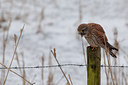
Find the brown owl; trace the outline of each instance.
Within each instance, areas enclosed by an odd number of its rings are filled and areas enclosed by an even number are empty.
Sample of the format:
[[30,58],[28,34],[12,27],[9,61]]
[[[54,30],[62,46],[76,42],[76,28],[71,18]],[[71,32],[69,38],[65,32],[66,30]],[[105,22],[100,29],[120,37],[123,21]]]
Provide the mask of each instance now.
[[102,47],[104,49],[109,51],[109,53],[111,56],[116,58],[116,55],[111,51],[114,50],[118,51],[118,49],[113,46],[109,43],[107,38],[103,29],[99,24],[93,23],[89,23],[87,24],[80,24],[78,27],[78,31],[81,36],[84,36],[87,41],[90,45],[92,47]]

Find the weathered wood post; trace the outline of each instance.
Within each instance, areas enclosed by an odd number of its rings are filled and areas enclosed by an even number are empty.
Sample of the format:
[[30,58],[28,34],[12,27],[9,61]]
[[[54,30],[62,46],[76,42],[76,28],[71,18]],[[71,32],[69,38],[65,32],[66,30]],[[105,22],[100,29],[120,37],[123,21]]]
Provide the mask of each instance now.
[[101,58],[101,51],[100,47],[93,48],[90,46],[88,46],[87,49],[87,65],[88,63],[87,70],[87,85],[100,85],[100,72]]

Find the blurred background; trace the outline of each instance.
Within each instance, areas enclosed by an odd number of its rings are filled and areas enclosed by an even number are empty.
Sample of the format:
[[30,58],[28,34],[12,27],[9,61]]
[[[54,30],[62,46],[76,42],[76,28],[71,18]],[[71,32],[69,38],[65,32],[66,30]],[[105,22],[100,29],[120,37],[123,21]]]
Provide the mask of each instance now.
[[[110,43],[119,49],[119,52],[115,54],[117,54],[117,59],[110,57],[111,65],[128,66],[128,52],[127,54],[128,47],[127,42],[128,44],[128,4],[128,0],[0,0],[0,57],[0,62],[9,67],[16,45],[14,35],[15,33],[18,39],[20,35],[20,31],[24,25],[24,29],[13,60],[12,66],[16,67],[23,66],[30,66],[53,65],[57,64],[54,58],[51,53],[51,49],[56,48],[57,58],[60,64],[86,64],[84,57],[81,37],[78,35],[77,30],[78,25],[82,23],[97,23],[101,25],[104,29]],[[66,81],[61,72],[59,68],[42,68],[36,69],[11,69],[21,75],[32,83],[35,83],[35,85],[66,85]],[[86,67],[72,67],[62,67],[66,75],[70,74],[72,81],[74,85],[87,85],[87,80]],[[112,68],[113,73],[115,81],[116,81],[116,85],[128,85],[128,68],[122,68]],[[24,80],[13,73],[9,72],[9,74],[7,78],[6,85],[29,85]],[[101,85],[112,85],[112,82],[108,68],[101,68]],[[2,85],[8,70],[1,69],[0,68],[0,85]],[[104,53],[102,50],[101,60],[101,64],[104,65],[104,61],[106,61],[106,58],[104,58]],[[83,37],[85,52],[88,44]],[[86,56],[86,51],[85,54]]]

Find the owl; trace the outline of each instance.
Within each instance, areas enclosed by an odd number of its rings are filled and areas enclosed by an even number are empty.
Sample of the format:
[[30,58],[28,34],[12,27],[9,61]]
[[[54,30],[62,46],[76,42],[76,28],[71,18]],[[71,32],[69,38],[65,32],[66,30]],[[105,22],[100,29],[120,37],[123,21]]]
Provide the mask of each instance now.
[[106,50],[104,51],[108,51],[111,56],[115,58],[118,57],[111,51],[114,50],[118,51],[118,49],[113,46],[109,43],[104,31],[101,25],[94,23],[89,23],[87,24],[81,24],[79,25],[77,31],[78,29],[78,33],[82,36],[85,37],[85,38],[90,45],[90,46],[95,48],[96,47],[102,47],[102,48]]

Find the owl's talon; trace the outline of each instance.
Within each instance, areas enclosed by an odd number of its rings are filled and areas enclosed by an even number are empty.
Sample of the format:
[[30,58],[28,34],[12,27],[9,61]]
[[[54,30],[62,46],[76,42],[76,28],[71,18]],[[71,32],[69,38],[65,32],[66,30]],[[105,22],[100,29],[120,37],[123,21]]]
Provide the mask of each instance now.
[[92,51],[93,50],[97,47],[92,47]]

